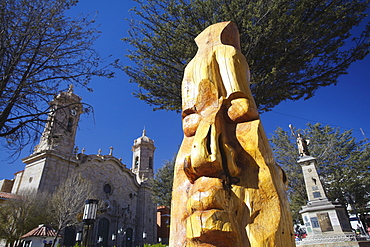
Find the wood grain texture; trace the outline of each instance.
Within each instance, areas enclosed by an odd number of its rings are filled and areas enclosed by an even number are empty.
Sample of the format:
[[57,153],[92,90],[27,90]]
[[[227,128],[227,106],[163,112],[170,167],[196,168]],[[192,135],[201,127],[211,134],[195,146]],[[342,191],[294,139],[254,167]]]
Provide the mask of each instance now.
[[185,69],[182,87],[182,96],[183,102],[182,111],[184,138],[176,160],[171,211],[170,246],[175,247],[205,246],[232,247],[252,246],[254,247],[271,246],[287,247],[295,245],[292,221],[285,191],[286,186],[285,175],[275,161],[265,133],[261,124],[256,106],[249,87],[249,69],[245,57],[240,53],[239,35],[235,24],[230,21],[212,25],[203,31],[195,40],[198,46],[198,52]]

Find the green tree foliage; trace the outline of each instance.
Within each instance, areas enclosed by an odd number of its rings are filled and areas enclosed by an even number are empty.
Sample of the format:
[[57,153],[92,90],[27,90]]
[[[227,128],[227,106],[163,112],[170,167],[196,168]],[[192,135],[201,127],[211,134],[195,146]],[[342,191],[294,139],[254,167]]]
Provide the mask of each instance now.
[[[307,129],[300,129],[295,132],[300,133],[306,138],[310,140],[309,149],[310,155],[317,159],[317,169],[321,180],[330,200],[339,202],[343,205],[347,205],[346,197],[346,193],[350,193],[354,200],[354,205],[359,213],[366,213],[366,206],[370,201],[370,144],[365,140],[358,142],[352,135],[352,130],[341,132],[339,128],[333,128],[328,125],[324,126],[319,123],[315,124],[307,124]],[[291,201],[291,205],[295,219],[299,219],[299,211],[302,206],[306,205],[307,197],[301,168],[297,161],[299,157],[296,142],[296,138],[279,127],[274,133],[271,140],[275,156],[277,161],[287,173],[289,181],[289,193]]]
[[6,246],[13,247],[23,234],[25,234],[34,228],[43,223],[49,223],[53,221],[53,216],[48,206],[48,197],[44,194],[37,194],[31,191],[24,191],[12,199],[8,200],[4,202],[0,203],[0,239],[4,239],[6,242]]
[[159,168],[155,175],[153,180],[151,181],[153,196],[153,202],[157,204],[158,205],[171,207],[172,189],[174,172],[175,158],[174,158],[170,161],[168,160],[164,162],[163,168]]
[[97,52],[91,47],[99,32],[93,27],[94,18],[90,16],[81,17],[74,19],[65,16],[65,12],[76,4],[77,0],[40,0],[36,1],[20,0],[7,0],[0,2],[0,140],[2,145],[12,150],[19,150],[30,142],[38,139],[36,134],[44,125],[49,102],[62,86],[69,84],[79,85],[88,89],[88,84],[93,76],[113,77],[112,71],[107,70],[105,63]]
[[139,6],[132,9],[133,16],[130,21],[129,36],[122,39],[133,47],[128,56],[136,65],[122,68],[130,78],[130,82],[137,83],[142,90],[135,93],[137,97],[152,105],[157,109],[177,110],[181,109],[181,84],[184,68],[191,58],[195,55],[197,48],[193,40],[203,29],[212,24],[224,21],[232,21],[236,23],[240,33],[242,52],[246,57],[251,71],[251,88],[260,111],[267,111],[285,100],[295,100],[312,97],[318,88],[336,83],[339,76],[345,73],[350,64],[365,57],[369,52],[369,44],[370,26],[359,28],[359,35],[355,37],[351,35],[352,28],[360,24],[366,15],[365,12],[368,7],[369,0],[270,0],[255,0],[249,1],[235,0],[134,0]]
[[46,224],[50,225],[57,230],[58,234],[64,229],[69,226],[73,226],[80,223],[77,216],[82,213],[86,198],[87,199],[95,197],[95,190],[89,181],[83,178],[79,175],[75,175],[65,180],[62,184],[58,186],[54,192],[50,194],[46,193],[39,193],[24,191],[16,195],[14,199],[10,199],[4,202],[0,203],[0,239],[5,239],[8,246],[13,247],[21,236],[41,224]]

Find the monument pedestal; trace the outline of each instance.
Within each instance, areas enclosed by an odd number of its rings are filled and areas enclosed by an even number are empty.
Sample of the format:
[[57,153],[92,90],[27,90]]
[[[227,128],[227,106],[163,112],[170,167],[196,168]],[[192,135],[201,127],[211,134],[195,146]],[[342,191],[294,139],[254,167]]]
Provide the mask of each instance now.
[[297,161],[302,167],[308,198],[309,199],[307,205],[302,207],[301,213],[307,232],[307,239],[303,242],[308,242],[312,239],[325,239],[329,240],[340,239],[346,240],[348,236],[351,238],[355,236],[351,229],[349,220],[344,207],[340,204],[329,201],[321,182],[316,167],[316,158],[307,155],[302,157]]
[[318,235],[343,235],[353,234],[350,225],[347,215],[343,206],[339,204],[330,202],[328,199],[323,199],[321,200],[309,201],[306,206],[303,206],[300,212],[302,216],[307,231],[308,237]]
[[345,241],[326,243],[311,243],[313,244],[305,243],[303,240],[301,243],[297,243],[297,246],[312,247],[370,247],[370,242],[368,241],[352,241],[348,240],[350,241]]
[[306,206],[303,206],[300,212],[302,216],[306,229],[307,237],[302,240],[296,242],[296,246],[314,247],[346,247],[353,246],[370,247],[370,242],[365,238],[359,237],[352,231],[347,213],[345,209],[341,204],[329,201],[321,182],[316,167],[317,162],[315,157],[310,156],[307,147],[310,141],[305,139],[299,134],[296,136],[291,125],[290,126],[292,132],[297,138],[297,140],[300,157],[300,159],[296,162],[301,165],[307,192],[308,201]]

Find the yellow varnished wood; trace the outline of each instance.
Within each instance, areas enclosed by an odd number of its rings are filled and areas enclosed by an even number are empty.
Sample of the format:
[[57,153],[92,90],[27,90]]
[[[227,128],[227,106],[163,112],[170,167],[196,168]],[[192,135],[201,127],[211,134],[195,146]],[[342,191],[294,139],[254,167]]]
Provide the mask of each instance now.
[[272,152],[260,121],[257,109],[249,87],[249,69],[245,58],[240,51],[239,36],[236,26],[230,21],[212,25],[203,31],[195,40],[199,48],[197,53],[185,70],[182,88],[183,105],[182,110],[184,138],[176,160],[171,212],[170,246],[175,247],[207,246],[228,247],[251,247],[273,246],[286,247],[295,246],[292,222],[285,191],[285,176],[279,166],[275,163]]

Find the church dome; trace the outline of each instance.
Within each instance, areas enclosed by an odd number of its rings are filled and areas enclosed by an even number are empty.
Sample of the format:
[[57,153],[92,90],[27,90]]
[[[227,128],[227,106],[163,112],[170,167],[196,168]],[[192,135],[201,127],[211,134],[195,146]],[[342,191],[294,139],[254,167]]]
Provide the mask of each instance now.
[[135,147],[136,145],[145,144],[150,144],[154,145],[154,141],[148,137],[146,135],[146,130],[144,129],[141,137],[140,137],[135,140],[134,139],[134,143]]

